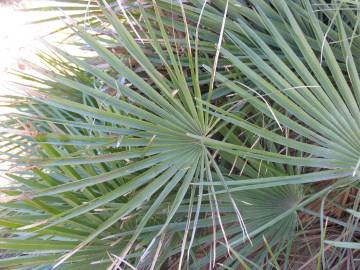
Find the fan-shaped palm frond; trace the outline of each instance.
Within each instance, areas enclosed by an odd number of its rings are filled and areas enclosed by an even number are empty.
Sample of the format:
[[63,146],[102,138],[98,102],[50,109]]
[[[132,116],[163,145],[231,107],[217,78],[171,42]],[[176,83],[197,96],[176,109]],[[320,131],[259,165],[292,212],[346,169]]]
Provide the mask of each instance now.
[[[85,29],[70,16],[65,16],[69,27],[97,54],[95,58],[75,57],[57,47],[48,45],[52,55],[41,54],[47,67],[32,66],[39,75],[18,74],[34,86],[24,83],[28,96],[15,99],[19,113],[9,115],[2,128],[6,158],[14,160],[18,166],[9,176],[19,185],[3,191],[1,210],[1,246],[10,257],[0,260],[0,267],[11,269],[57,266],[62,269],[116,269],[122,266],[139,269],[181,268],[202,269],[209,267],[269,269],[290,265],[298,218],[297,212],[310,203],[338,188],[356,186],[360,147],[357,139],[359,131],[358,61],[359,45],[354,36],[357,26],[355,14],[340,8],[316,10],[309,1],[255,1],[251,6],[241,6],[235,1],[221,1],[185,3],[160,0],[138,5],[130,10],[123,10],[119,3],[91,2],[94,12],[101,15],[101,21],[109,24],[106,34],[96,35],[94,29]],[[306,192],[302,185],[318,183],[325,180],[328,185],[315,192]],[[80,15],[88,1],[80,1]]]

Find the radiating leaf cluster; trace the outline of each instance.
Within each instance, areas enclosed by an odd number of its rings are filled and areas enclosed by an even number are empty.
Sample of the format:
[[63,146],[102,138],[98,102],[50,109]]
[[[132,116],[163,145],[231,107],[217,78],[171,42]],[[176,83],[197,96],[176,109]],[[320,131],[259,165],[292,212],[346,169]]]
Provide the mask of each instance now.
[[[360,48],[358,38],[359,15],[355,3],[334,1],[242,1],[228,0],[202,1],[65,1],[54,1],[54,7],[43,7],[42,11],[62,9],[64,23],[80,40],[75,44],[93,55],[75,56],[58,46],[47,44],[50,52],[40,54],[43,65],[28,64],[37,73],[33,75],[19,73],[18,87],[26,90],[26,97],[6,97],[11,101],[6,106],[15,107],[19,112],[7,116],[1,125],[1,157],[15,164],[7,175],[15,182],[10,188],[1,188],[0,207],[0,248],[4,250],[0,263],[0,269],[157,269],[297,269],[307,266],[330,269],[358,267],[358,263],[348,249],[357,249],[359,202],[357,190],[360,165],[360,82],[358,73]],[[309,238],[316,224],[318,231],[315,244]],[[309,254],[307,263],[297,259],[300,252]],[[327,212],[334,204],[337,210]]]

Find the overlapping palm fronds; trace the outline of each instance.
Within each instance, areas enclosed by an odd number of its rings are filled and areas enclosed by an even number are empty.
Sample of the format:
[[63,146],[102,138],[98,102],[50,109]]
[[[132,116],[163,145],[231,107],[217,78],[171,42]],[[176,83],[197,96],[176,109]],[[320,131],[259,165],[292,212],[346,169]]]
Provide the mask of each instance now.
[[[311,266],[332,269],[339,267],[357,267],[356,252],[350,252],[358,236],[358,178],[360,146],[358,140],[360,128],[358,58],[360,45],[357,39],[358,15],[352,4],[334,1],[331,5],[318,1],[250,1],[246,4],[229,0],[181,2],[156,0],[137,2],[79,1],[79,15],[89,11],[89,3],[102,31],[96,31],[96,24],[83,28],[83,21],[72,15],[63,18],[69,27],[97,57],[76,57],[56,46],[48,45],[52,53],[41,55],[45,67],[32,65],[39,75],[18,74],[23,78],[27,96],[22,98],[14,97],[14,104],[19,112],[9,116],[2,126],[4,158],[12,160],[17,166],[8,174],[16,185],[2,191],[0,244],[7,258],[0,259],[0,269],[46,269],[54,267],[62,269],[286,269]],[[302,253],[310,259],[304,263],[299,257]],[[308,239],[316,226],[316,237]]]

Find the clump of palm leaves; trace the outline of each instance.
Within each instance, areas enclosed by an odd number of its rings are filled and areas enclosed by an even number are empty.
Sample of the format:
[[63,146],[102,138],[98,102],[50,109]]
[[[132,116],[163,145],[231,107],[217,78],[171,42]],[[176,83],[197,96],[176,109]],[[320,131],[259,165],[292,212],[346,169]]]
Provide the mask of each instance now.
[[6,256],[0,260],[0,267],[7,269],[222,269],[355,269],[358,265],[358,186],[360,158],[360,100],[358,20],[358,5],[352,2],[298,1],[244,1],[226,0],[204,1],[84,1],[64,8],[63,21],[80,39],[77,45],[96,54],[78,57],[47,43],[50,53],[40,53],[44,66],[31,65],[38,75],[18,74],[23,80],[19,85],[28,94],[24,97],[8,97],[8,106],[18,108],[2,124],[2,157],[15,162],[8,175],[15,185],[1,190],[0,246]]

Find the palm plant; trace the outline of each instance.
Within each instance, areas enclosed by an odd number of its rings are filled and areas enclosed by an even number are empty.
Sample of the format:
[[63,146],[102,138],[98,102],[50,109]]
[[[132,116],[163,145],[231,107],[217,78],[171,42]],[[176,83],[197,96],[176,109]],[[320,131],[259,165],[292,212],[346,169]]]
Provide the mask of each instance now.
[[[45,67],[32,65],[38,75],[19,74],[28,95],[22,98],[8,97],[19,112],[11,115],[2,124],[4,157],[15,161],[16,167],[9,175],[17,185],[2,190],[0,245],[8,257],[0,260],[0,267],[7,269],[47,269],[55,266],[61,269],[135,269],[185,268],[194,269],[274,269],[300,268],[296,255],[301,249],[295,242],[304,238],[311,257],[307,264],[328,269],[357,264],[353,254],[347,259],[358,233],[358,205],[357,186],[359,163],[359,90],[358,64],[359,44],[356,38],[358,19],[353,3],[333,3],[301,1],[249,1],[248,5],[241,5],[236,1],[195,1],[187,3],[160,0],[138,4],[129,0],[125,9],[123,1],[77,1],[80,5],[73,9],[83,15],[90,6],[95,15],[90,27],[82,27],[87,20],[74,21],[78,16],[64,15],[67,26],[82,39],[81,46],[85,44],[96,53],[96,57],[76,57],[48,43],[51,54],[40,54]],[[326,200],[332,203],[344,192],[353,200],[351,206],[335,205],[344,214],[325,218]],[[314,222],[320,229],[315,253],[307,237]],[[340,228],[335,233],[327,234],[329,219]],[[318,214],[306,207],[312,203],[320,204]],[[306,215],[315,217],[304,225],[301,219]]]

